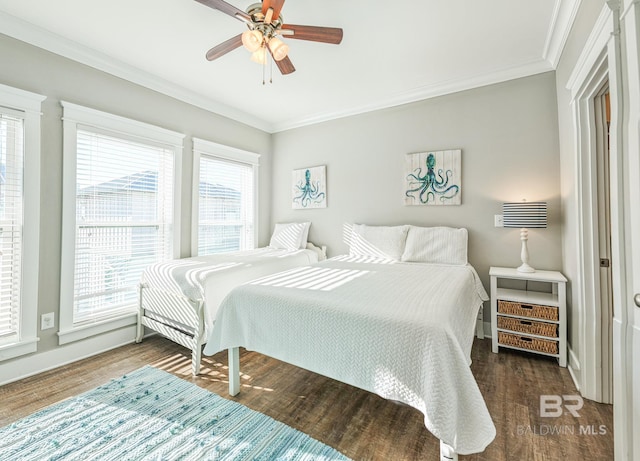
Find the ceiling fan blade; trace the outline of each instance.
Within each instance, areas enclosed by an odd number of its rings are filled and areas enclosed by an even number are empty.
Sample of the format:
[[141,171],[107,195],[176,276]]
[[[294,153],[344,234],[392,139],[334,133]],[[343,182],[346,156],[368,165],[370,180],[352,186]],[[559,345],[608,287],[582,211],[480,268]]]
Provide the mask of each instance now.
[[272,8],[273,10],[272,20],[277,20],[279,16],[285,0],[263,0],[262,13],[266,16],[268,8]]
[[279,61],[275,60],[273,56],[273,52],[269,46],[266,47],[269,52],[279,70],[280,70],[281,74],[286,75],[292,73],[296,70],[288,56],[287,56]]
[[343,30],[340,28],[324,27],[300,25],[285,24],[281,27],[283,31],[288,30],[293,32],[293,34],[289,33],[282,33],[288,38],[320,42],[334,44],[340,44],[343,37]]
[[242,46],[242,34],[240,34],[210,49],[206,54],[206,59],[210,61],[214,60],[235,49]]
[[251,22],[251,17],[245,12],[222,0],[195,0],[200,3],[214,9],[216,9],[224,13],[243,21],[247,22]]
[[291,74],[292,73],[296,70],[288,56],[286,57],[285,58],[279,61],[275,61],[276,64],[278,68],[283,75]]

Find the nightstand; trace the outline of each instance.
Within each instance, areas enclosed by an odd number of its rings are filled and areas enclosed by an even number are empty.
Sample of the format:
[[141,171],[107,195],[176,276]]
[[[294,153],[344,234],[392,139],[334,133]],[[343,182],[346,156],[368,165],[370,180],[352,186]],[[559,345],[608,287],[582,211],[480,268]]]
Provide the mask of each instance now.
[[[500,347],[508,348],[550,356],[557,358],[560,366],[567,367],[566,323],[566,278],[558,271],[538,271],[531,273],[518,272],[515,268],[490,267],[492,352],[498,353]],[[535,290],[529,288],[530,281],[537,286]],[[550,287],[548,291],[542,291],[542,287]],[[518,288],[504,287],[518,285]]]

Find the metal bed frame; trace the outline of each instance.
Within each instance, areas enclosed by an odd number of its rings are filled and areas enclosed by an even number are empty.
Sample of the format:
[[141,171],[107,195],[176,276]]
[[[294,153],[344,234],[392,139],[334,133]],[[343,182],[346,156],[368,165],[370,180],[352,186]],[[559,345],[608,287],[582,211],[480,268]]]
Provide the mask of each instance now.
[[161,334],[192,351],[192,372],[194,376],[199,375],[202,353],[202,347],[206,341],[205,335],[204,300],[195,301],[185,296],[181,296],[170,292],[150,287],[143,283],[139,287],[139,302],[136,343],[140,343],[143,338],[145,326]]

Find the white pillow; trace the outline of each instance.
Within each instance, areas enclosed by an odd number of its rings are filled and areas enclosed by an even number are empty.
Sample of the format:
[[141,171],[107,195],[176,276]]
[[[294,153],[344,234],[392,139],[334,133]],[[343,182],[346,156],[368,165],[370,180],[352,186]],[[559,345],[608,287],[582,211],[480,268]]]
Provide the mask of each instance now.
[[268,247],[293,250],[306,248],[307,240],[311,222],[304,222],[302,223],[276,223],[269,245]]
[[354,224],[352,229],[349,254],[352,256],[372,256],[396,260],[400,260],[404,250],[407,233],[409,226],[370,226],[362,224]]
[[409,262],[420,262],[459,265],[463,265],[467,264],[467,255],[468,233],[466,228],[435,227],[425,227],[409,226],[405,249],[402,257],[402,261]]

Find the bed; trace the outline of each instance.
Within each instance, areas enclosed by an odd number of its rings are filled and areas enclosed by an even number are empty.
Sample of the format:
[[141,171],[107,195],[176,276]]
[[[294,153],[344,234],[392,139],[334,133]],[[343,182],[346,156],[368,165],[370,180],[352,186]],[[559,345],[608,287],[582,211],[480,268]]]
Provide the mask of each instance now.
[[482,452],[495,436],[495,428],[469,366],[471,350],[478,311],[488,297],[474,268],[466,262],[466,229],[420,228],[413,226],[393,226],[397,234],[367,226],[353,232],[349,255],[332,258],[326,261],[278,273],[238,286],[229,293],[219,309],[204,352],[208,355],[229,349],[229,388],[232,395],[239,393],[239,347],[243,347],[375,393],[387,399],[403,402],[423,412],[426,428],[441,440],[441,459],[456,459],[458,454]]
[[154,264],[147,267],[143,272],[139,286],[139,303],[136,342],[142,341],[146,327],[192,350],[192,371],[195,376],[200,372],[202,347],[211,331],[217,310],[221,302],[233,287],[256,278],[295,267],[314,263],[323,258],[324,250],[307,241],[309,222],[277,224],[268,247],[245,251],[178,259]]

